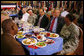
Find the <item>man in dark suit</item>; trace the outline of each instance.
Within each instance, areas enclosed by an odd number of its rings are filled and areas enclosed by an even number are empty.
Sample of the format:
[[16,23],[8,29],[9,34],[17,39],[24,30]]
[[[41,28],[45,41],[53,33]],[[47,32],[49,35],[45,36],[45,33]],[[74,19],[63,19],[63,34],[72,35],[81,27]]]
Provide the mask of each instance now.
[[34,25],[37,26],[39,26],[41,28],[46,28],[47,24],[48,26],[49,21],[48,17],[47,17],[42,9],[40,9],[39,12],[40,16],[39,14]]
[[19,11],[18,14],[19,21],[21,19],[23,15],[22,8],[20,8],[22,9],[18,8]]
[[14,35],[17,33],[18,29],[16,24],[10,19],[7,19],[2,22],[3,35],[1,37],[1,55],[25,55],[24,49],[23,48],[20,43],[19,43],[14,39]]
[[53,17],[51,19],[49,24],[48,25],[46,30],[54,33],[58,33],[59,34],[62,28],[65,23],[63,18],[61,17],[60,16],[60,10],[59,9],[55,9],[57,10],[53,11]]

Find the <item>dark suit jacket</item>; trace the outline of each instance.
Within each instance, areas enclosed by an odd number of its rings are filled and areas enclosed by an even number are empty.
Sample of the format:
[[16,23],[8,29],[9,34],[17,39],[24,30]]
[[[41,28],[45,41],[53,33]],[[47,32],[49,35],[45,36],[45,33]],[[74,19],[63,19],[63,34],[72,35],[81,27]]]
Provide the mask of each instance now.
[[[61,30],[65,23],[64,18],[60,17],[58,17],[57,25],[56,32],[57,33],[59,34]],[[46,29],[48,32],[51,24],[51,20],[52,22],[53,17],[52,17],[49,24],[48,25]]]
[[24,49],[23,48],[20,43],[19,43],[11,36],[5,33],[5,35],[4,33],[1,37],[1,55],[25,55]]
[[23,15],[23,13],[21,9],[18,14],[19,19],[21,19]]
[[[49,22],[49,20],[47,16],[45,15],[44,15],[41,21],[40,26],[42,28],[46,28]],[[38,26],[37,25],[39,21],[40,16],[39,14],[34,25],[34,26]]]

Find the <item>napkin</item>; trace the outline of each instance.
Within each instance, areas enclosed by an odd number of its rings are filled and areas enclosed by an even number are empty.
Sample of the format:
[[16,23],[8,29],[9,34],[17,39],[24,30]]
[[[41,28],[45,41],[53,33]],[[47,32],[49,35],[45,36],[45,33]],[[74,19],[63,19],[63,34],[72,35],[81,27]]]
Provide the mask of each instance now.
[[39,48],[37,46],[29,45],[28,47],[30,48],[37,49]]

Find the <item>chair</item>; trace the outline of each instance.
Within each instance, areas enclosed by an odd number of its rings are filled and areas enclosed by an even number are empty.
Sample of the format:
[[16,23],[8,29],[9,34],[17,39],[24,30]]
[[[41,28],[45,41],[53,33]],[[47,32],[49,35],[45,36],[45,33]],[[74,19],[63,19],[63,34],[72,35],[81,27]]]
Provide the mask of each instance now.
[[83,30],[79,27],[80,34],[79,39],[83,37]]
[[[82,37],[83,39],[83,30],[79,27],[80,34],[79,39],[80,41],[78,42],[82,43],[80,42],[81,40]],[[72,52],[65,54],[68,55],[77,55],[75,54],[79,51],[74,51],[76,52]],[[76,50],[79,50],[79,46],[80,46],[79,44]]]

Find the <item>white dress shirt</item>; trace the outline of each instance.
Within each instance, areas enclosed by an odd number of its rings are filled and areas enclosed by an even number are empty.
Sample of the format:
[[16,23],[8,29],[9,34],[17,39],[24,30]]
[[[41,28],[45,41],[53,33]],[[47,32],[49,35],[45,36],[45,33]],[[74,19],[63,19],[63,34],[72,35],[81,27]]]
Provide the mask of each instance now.
[[58,18],[56,18],[53,26],[52,32],[56,33],[54,32],[56,32],[57,24]]
[[22,21],[23,21],[27,22],[29,15],[30,14],[26,13],[24,14],[23,15],[23,16],[21,20]]

